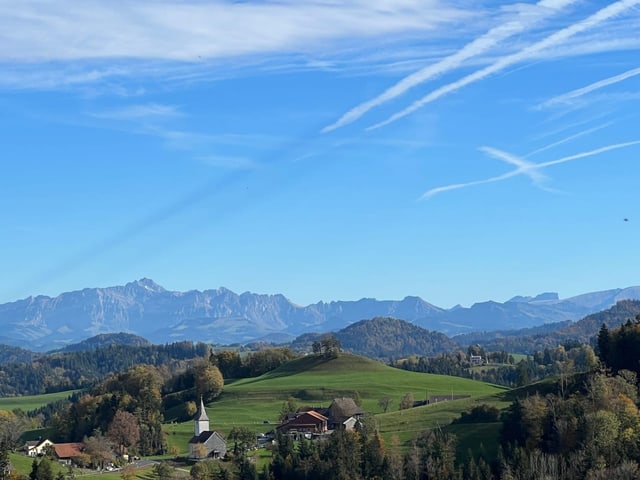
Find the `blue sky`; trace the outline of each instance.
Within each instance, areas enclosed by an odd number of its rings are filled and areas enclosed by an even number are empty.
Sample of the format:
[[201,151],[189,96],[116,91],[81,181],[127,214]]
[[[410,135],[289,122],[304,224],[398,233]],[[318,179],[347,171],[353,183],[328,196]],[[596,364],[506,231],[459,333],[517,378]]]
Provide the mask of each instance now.
[[1,143],[0,302],[91,287],[116,285],[148,276],[172,291],[226,287],[238,292],[282,293],[298,304],[367,297],[398,299],[411,294],[443,307],[557,290],[562,298],[585,292],[640,284],[637,253],[640,224],[640,0],[603,1],[553,0],[527,2],[416,0],[140,1],[0,0],[0,137]]

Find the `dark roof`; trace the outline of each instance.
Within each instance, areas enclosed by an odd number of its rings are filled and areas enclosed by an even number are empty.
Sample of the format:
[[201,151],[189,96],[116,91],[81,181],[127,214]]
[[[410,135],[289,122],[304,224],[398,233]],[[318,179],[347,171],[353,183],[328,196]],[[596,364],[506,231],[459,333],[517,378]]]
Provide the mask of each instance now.
[[79,442],[74,443],[60,443],[54,444],[54,448],[57,456],[62,459],[65,458],[70,458],[77,457],[81,455],[84,448],[84,444]]
[[191,444],[206,443],[214,434],[218,436],[223,440],[225,439],[218,432],[214,431],[205,431],[200,433],[201,434],[197,436],[193,436],[189,441],[189,444]]
[[342,420],[352,416],[356,416],[363,415],[363,411],[355,402],[353,398],[347,397],[340,398],[335,398],[331,404],[327,411],[328,416],[335,421]]

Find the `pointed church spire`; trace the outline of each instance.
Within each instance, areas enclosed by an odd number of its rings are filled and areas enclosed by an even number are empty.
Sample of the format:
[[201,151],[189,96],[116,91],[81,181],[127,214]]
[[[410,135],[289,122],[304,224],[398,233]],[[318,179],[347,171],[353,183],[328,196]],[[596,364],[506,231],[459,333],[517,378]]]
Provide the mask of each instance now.
[[199,410],[200,410],[198,415],[194,422],[194,430],[195,436],[199,436],[202,432],[209,431],[209,419],[206,412],[204,405],[202,395]]

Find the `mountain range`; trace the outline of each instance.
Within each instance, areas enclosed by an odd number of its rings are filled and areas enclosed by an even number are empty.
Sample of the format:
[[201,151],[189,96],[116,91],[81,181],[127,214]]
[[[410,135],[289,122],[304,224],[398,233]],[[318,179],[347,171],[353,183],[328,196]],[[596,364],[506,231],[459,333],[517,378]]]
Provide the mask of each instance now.
[[557,294],[549,292],[533,297],[517,296],[504,303],[492,301],[477,303],[467,308],[458,306],[445,310],[412,295],[401,300],[379,300],[367,298],[355,301],[320,302],[306,306],[296,305],[281,294],[267,295],[248,292],[237,294],[225,288],[185,292],[169,291],[149,279],[144,278],[124,285],[104,288],[90,288],[61,294],[56,297],[36,296],[0,305],[0,344],[26,346],[33,350],[57,349],[102,333],[125,332],[139,335],[155,343],[162,343],[189,340],[218,344],[245,343],[262,340],[286,342],[303,333],[335,331],[362,320],[377,317],[392,317],[411,322],[424,328],[452,335],[469,332],[527,328],[548,323],[577,320],[587,315],[607,308],[624,299],[640,299],[640,286],[589,293],[561,300]]

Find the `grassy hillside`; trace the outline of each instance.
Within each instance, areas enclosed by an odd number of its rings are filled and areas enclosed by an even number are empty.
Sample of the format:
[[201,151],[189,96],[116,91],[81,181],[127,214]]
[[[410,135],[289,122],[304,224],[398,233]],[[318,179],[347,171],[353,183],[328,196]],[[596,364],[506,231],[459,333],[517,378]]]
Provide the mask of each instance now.
[[[248,427],[257,432],[264,432],[273,428],[277,421],[283,402],[293,396],[299,405],[319,406],[327,407],[334,397],[359,395],[365,412],[378,414],[383,435],[389,436],[398,430],[403,441],[409,440],[414,433],[439,424],[445,425],[479,399],[500,402],[495,395],[505,392],[504,388],[462,378],[412,372],[396,369],[362,357],[342,353],[337,359],[327,359],[316,355],[299,358],[274,371],[259,377],[240,380],[226,386],[222,395],[206,409],[211,422],[211,427],[226,435],[234,425]],[[469,399],[451,401],[436,405],[398,411],[399,402],[406,393],[411,393],[417,401],[435,395],[471,395]],[[193,422],[167,425],[169,444],[178,448],[179,452],[185,452],[188,440],[193,433]],[[384,396],[393,398],[393,403],[388,413],[384,414],[377,401]]]
[[0,398],[0,410],[6,410],[11,411],[17,408],[27,412],[56,401],[64,399],[76,392],[76,390],[60,392],[47,394],[13,397]]

